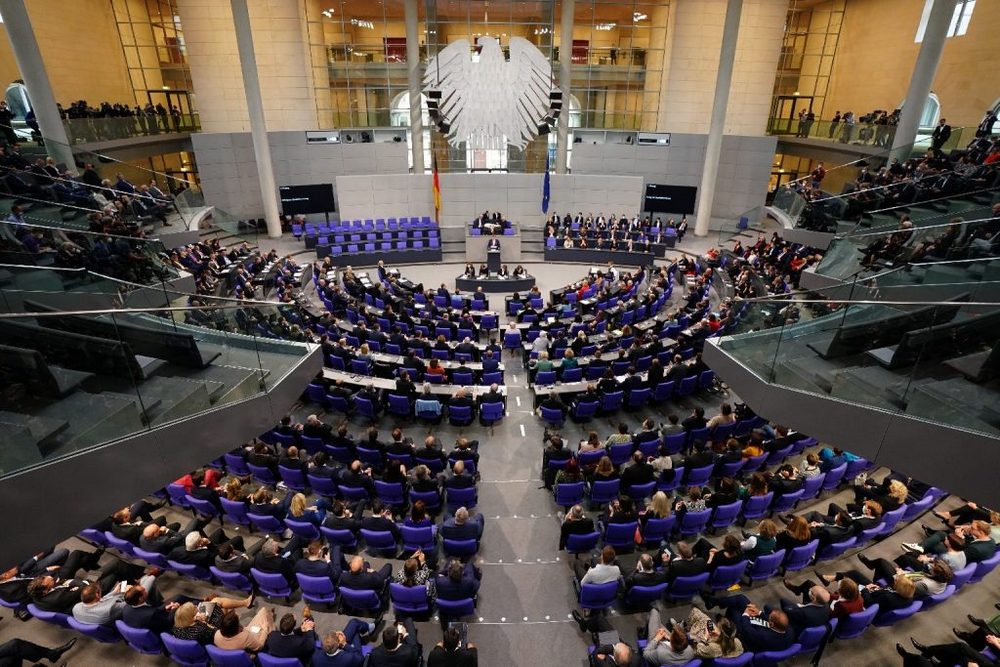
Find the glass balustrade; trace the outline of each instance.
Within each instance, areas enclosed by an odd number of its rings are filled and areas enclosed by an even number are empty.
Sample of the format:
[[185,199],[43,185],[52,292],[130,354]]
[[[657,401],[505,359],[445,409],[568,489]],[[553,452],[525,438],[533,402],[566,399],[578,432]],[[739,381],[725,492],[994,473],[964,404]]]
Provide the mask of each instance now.
[[[876,123],[850,123],[819,120],[813,121],[800,121],[796,119],[773,117],[768,119],[767,134],[816,140],[853,146],[880,149],[890,149],[895,136],[896,126]],[[967,143],[974,134],[975,128],[952,128],[952,132],[948,140],[943,144],[942,149],[946,153]],[[917,140],[912,144],[911,153],[922,153],[932,146],[930,131],[918,132]]]
[[200,132],[200,123],[197,113],[196,114],[144,115],[117,117],[76,118],[64,120],[63,124],[70,143],[75,144],[105,141],[168,134]]
[[[289,307],[262,302],[245,302],[188,295],[165,288],[123,283],[77,270],[6,266],[0,266],[0,305],[22,311],[0,314],[0,376],[5,390],[0,394],[0,477],[264,393],[286,376],[312,349],[313,345],[279,339],[274,333],[275,323],[283,321]],[[51,294],[79,289],[117,290],[122,308],[81,311],[54,311]],[[185,305],[151,308],[136,306],[154,297]]]

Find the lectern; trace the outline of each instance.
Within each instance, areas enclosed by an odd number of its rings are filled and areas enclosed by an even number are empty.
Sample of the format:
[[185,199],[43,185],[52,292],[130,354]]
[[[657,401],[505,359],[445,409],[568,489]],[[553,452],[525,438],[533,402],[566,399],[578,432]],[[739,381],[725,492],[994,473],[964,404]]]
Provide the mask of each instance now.
[[496,239],[490,239],[487,248],[487,267],[490,274],[495,274],[499,273],[501,266],[501,253],[499,241]]

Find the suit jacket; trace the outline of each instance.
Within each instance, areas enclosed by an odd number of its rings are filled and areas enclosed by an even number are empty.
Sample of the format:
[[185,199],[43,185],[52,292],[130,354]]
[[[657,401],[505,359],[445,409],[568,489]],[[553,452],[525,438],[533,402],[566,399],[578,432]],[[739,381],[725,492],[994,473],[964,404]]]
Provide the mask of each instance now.
[[348,570],[341,575],[339,586],[356,590],[372,590],[380,593],[385,584],[385,581],[378,572],[371,572],[363,571],[355,573]]
[[655,472],[650,464],[643,460],[642,462],[634,464],[624,469],[621,474],[621,487],[627,490],[630,486],[646,484],[655,480]]
[[361,667],[364,663],[364,657],[358,648],[349,644],[332,656],[325,653],[322,648],[317,648],[313,654],[311,662],[312,667]]
[[561,524],[560,533],[559,549],[561,550],[565,548],[568,540],[568,536],[574,534],[589,534],[594,532],[594,521],[590,518],[573,521],[565,521]]
[[763,611],[760,617],[752,617],[741,615],[736,619],[737,633],[747,651],[759,652],[770,651],[779,651],[787,648],[794,642],[795,636],[791,631],[777,632],[770,627],[767,620],[767,612]]
[[477,649],[475,647],[471,648],[459,648],[454,651],[449,651],[441,646],[435,646],[430,653],[427,660],[427,667],[476,667],[478,663]]
[[257,553],[254,558],[253,563],[253,567],[264,572],[282,574],[287,581],[294,581],[294,567],[295,563],[289,558],[284,558],[280,556],[269,556],[262,553]]
[[982,561],[993,556],[996,550],[996,543],[991,539],[968,542],[963,550],[969,563]]
[[378,516],[370,516],[364,518],[361,522],[361,528],[366,530],[375,531],[389,531],[397,541],[401,538],[401,531],[396,523],[384,517]]
[[461,600],[470,598],[475,596],[478,591],[479,583],[473,575],[465,574],[460,582],[454,582],[448,577],[444,575],[437,575],[435,582],[435,586],[436,594],[439,599],[450,600]]
[[369,654],[368,663],[368,667],[411,667],[417,664],[419,657],[419,651],[416,644],[403,643],[394,651],[388,651],[385,647],[381,645],[377,647]]
[[456,525],[454,518],[449,519],[443,523],[440,529],[440,533],[443,538],[454,540],[481,539],[482,524],[476,521],[471,517],[464,525]]
[[325,560],[310,560],[305,557],[296,562],[293,569],[295,573],[309,576],[320,577],[326,577],[335,583],[339,580],[341,573],[339,563],[329,562]]
[[704,558],[698,557],[694,557],[689,560],[674,559],[670,561],[667,567],[667,576],[671,581],[680,576],[693,576],[701,574],[708,570],[707,564]]
[[168,612],[161,608],[146,604],[137,607],[131,606],[125,606],[122,615],[123,622],[131,627],[148,629],[157,635],[162,632],[169,632],[173,625],[173,613]]
[[805,604],[797,604],[782,599],[781,606],[788,616],[790,625],[795,629],[797,635],[804,629],[824,625],[829,621],[831,613],[829,605]]
[[218,569],[224,572],[231,573],[237,573],[249,576],[251,565],[251,560],[243,554],[238,554],[228,560],[224,560],[220,557],[216,556],[214,565]]
[[168,559],[173,560],[180,563],[199,566],[206,569],[212,565],[214,565],[215,555],[213,548],[204,548],[193,551],[188,551],[183,543],[172,549],[167,555]]
[[68,614],[72,612],[73,606],[80,602],[80,594],[87,584],[84,580],[73,579],[56,586],[48,593],[42,596],[34,598],[33,603],[40,609]]
[[311,630],[303,632],[297,630],[289,635],[283,635],[279,630],[274,630],[268,636],[264,647],[266,652],[271,655],[284,658],[297,658],[305,663],[315,651],[316,637],[315,631]]
[[630,589],[635,586],[652,586],[664,583],[667,579],[667,572],[662,570],[649,573],[634,571],[625,578],[626,589]]

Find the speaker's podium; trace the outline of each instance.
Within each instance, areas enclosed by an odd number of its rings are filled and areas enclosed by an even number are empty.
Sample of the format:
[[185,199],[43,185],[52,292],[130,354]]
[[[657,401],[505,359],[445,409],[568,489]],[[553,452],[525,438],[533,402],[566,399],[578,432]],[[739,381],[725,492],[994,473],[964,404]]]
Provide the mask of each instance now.
[[497,275],[501,268],[501,252],[499,244],[498,242],[495,248],[491,248],[487,245],[487,268],[490,274]]

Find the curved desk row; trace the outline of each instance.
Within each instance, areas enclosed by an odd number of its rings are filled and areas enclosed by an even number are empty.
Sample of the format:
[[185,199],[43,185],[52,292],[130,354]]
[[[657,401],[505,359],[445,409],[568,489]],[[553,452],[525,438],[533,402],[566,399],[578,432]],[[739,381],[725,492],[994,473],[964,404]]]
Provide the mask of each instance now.
[[610,261],[621,265],[642,267],[654,264],[655,254],[650,252],[635,252],[570,248],[547,248],[544,252],[544,257],[547,262],[553,261],[560,262],[574,262],[601,265]]
[[493,277],[469,278],[463,275],[456,278],[456,288],[465,291],[476,291],[480,286],[485,293],[503,293],[526,292],[534,286],[536,281],[532,275],[516,279],[510,278],[506,279]]

